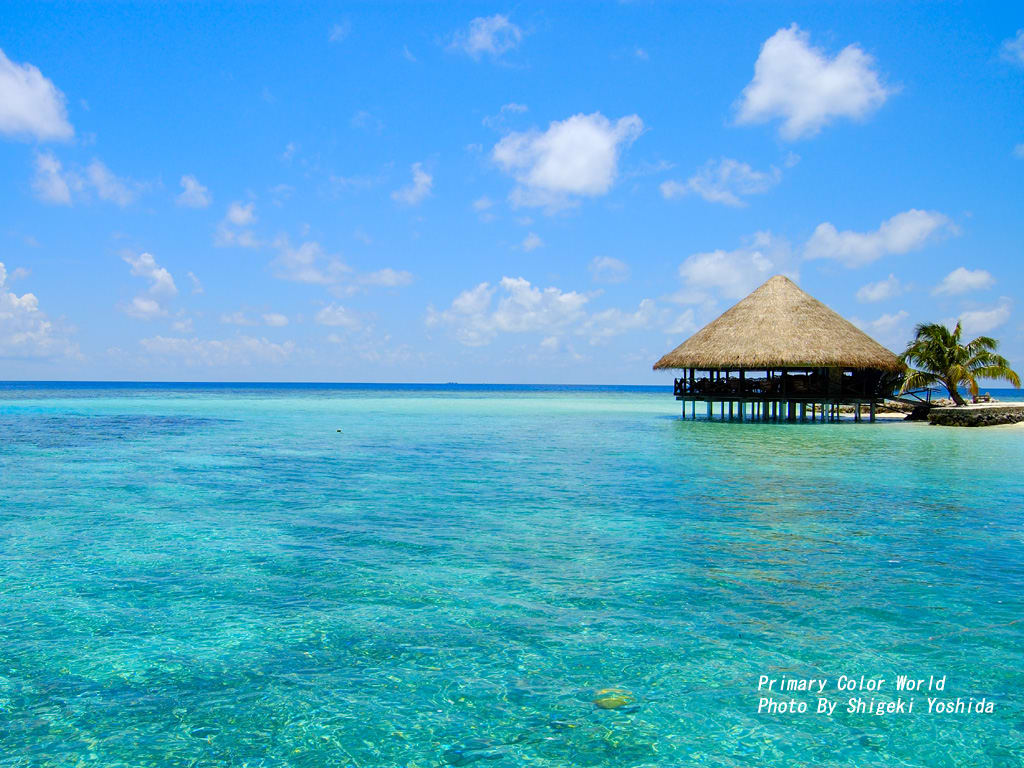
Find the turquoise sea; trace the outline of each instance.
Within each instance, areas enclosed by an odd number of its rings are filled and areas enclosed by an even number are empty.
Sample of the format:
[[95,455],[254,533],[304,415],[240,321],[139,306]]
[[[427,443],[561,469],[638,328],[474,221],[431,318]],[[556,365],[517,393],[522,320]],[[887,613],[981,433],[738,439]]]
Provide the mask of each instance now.
[[[954,429],[906,423],[748,424],[679,420],[679,407],[665,388],[0,384],[0,766],[410,766],[809,766],[1014,766],[1024,765],[1024,428]],[[840,704],[832,716],[816,714],[814,694],[786,695],[812,704],[808,714],[758,714],[758,677],[886,677],[888,689],[864,697],[890,702],[895,675],[947,677],[942,699],[988,699],[993,713],[929,715],[924,694],[909,715],[846,714],[847,694],[825,693]]]

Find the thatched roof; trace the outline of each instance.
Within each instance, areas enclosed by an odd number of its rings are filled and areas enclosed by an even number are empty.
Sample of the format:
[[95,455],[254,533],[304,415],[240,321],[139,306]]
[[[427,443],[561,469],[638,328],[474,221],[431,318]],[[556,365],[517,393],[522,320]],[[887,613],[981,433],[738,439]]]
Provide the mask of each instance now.
[[659,360],[653,368],[736,369],[740,368],[758,370],[769,368],[834,367],[863,368],[902,371],[903,367],[896,355],[871,338],[835,312],[803,291],[788,278],[777,274],[757,289]]

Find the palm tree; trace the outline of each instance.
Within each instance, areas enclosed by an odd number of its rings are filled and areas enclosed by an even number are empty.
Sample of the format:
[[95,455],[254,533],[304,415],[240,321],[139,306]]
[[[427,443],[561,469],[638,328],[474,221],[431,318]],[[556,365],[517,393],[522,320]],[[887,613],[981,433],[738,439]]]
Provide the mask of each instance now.
[[959,407],[966,404],[959,392],[959,387],[964,384],[974,397],[978,394],[977,378],[1007,380],[1015,387],[1021,387],[1020,376],[1011,369],[1007,360],[994,352],[999,344],[994,338],[983,336],[976,338],[965,345],[961,343],[961,325],[959,321],[952,332],[945,325],[937,323],[919,324],[915,329],[915,338],[900,357],[909,370],[901,388],[901,392],[940,384],[948,390],[950,396]]

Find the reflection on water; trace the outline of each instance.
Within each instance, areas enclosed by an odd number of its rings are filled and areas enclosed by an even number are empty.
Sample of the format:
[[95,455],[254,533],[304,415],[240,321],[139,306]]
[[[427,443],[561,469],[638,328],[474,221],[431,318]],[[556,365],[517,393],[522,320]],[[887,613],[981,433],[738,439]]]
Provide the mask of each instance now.
[[[149,387],[144,390],[20,390],[0,404],[0,765],[99,765],[494,766],[1020,765],[1022,755],[1024,540],[1021,523],[1024,430],[947,430],[912,424],[762,425],[680,421],[671,395],[639,391],[371,390]],[[757,715],[758,674],[803,676],[947,674],[949,695],[994,699],[995,714],[960,718],[835,716]]]

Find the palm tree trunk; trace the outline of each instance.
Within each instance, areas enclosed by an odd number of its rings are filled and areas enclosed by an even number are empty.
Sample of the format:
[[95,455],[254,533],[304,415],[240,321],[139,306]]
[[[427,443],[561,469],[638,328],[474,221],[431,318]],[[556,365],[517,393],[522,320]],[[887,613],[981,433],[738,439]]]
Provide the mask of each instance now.
[[945,385],[951,397],[957,406],[965,406],[966,402],[961,396],[955,383],[946,380]]

